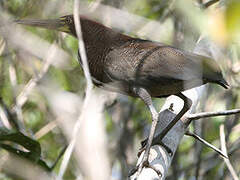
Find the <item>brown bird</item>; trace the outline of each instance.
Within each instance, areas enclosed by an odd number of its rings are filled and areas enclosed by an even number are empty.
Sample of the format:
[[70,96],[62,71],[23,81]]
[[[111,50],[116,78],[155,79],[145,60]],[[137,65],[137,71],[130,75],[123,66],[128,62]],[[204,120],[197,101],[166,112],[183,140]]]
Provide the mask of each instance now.
[[[166,134],[185,113],[191,107],[191,100],[185,96],[180,92],[182,91],[209,83],[215,83],[227,88],[228,84],[224,79],[217,63],[210,58],[181,50],[174,47],[157,42],[135,38],[119,33],[101,24],[80,15],[83,38],[85,45],[90,71],[94,84],[107,90],[121,93],[129,96],[140,97],[150,110],[152,117],[152,124],[146,147],[146,149],[143,160],[139,167],[141,170],[143,166],[148,165],[148,158],[150,147],[152,144],[154,133],[158,119],[158,114],[152,102],[152,97],[166,97],[170,95],[176,95],[184,100],[184,106],[180,112],[166,128],[162,132],[158,137],[160,141]],[[52,20],[17,20],[16,23],[56,30],[68,33],[77,38],[73,16],[68,15]],[[80,64],[81,59],[79,58]]]

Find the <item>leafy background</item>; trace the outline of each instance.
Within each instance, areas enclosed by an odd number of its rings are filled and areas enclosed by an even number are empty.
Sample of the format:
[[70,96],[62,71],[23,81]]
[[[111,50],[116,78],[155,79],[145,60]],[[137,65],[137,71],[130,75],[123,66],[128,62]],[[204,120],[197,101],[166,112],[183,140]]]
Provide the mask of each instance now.
[[[3,32],[12,19],[36,18],[37,19],[56,18],[72,12],[73,1],[45,0],[38,1],[30,0],[0,0],[0,14],[2,21],[6,16],[11,19],[7,22],[0,22],[0,84],[1,128],[0,139],[1,143],[0,156],[0,179],[25,179],[26,172],[22,170],[18,171],[19,165],[11,169],[11,163],[15,164],[26,156],[27,161],[21,164],[32,162],[43,169],[39,170],[41,175],[48,171],[46,167],[51,168],[59,155],[69,142],[69,137],[64,129],[79,113],[79,108],[84,97],[85,83],[83,72],[77,61],[77,53],[78,47],[77,40],[70,36],[63,33],[37,28],[16,26],[17,28],[23,28],[32,35],[37,36],[40,40],[34,41],[30,47],[26,40],[32,39],[27,34],[24,41],[14,38],[16,42],[26,48],[14,47]],[[161,23],[165,35],[155,40],[172,45],[192,52],[200,35],[206,35],[216,44],[223,58],[218,61],[231,88],[226,91],[215,85],[210,85],[207,90],[206,95],[198,106],[198,111],[212,111],[239,108],[239,79],[240,65],[239,61],[240,49],[240,2],[236,0],[221,0],[209,7],[204,6],[207,2],[203,0],[185,0],[179,1],[169,0],[133,0],[129,1],[119,0],[101,0],[103,4],[147,18]],[[107,97],[103,110],[104,128],[106,132],[106,145],[111,171],[111,179],[126,179],[127,173],[135,165],[137,151],[140,146],[140,140],[147,136],[150,124],[150,114],[141,100],[112,93],[103,92]],[[233,179],[222,159],[214,152],[189,137],[184,137],[175,156],[167,179]],[[219,148],[219,126],[224,123],[228,151],[231,163],[239,177],[240,171],[240,137],[239,114],[231,116],[208,118],[197,121],[191,125],[191,129]],[[58,63],[56,57],[54,60],[57,65],[50,65],[44,72],[45,60],[26,49],[40,49],[45,45],[40,42],[41,39],[47,41],[50,45],[54,43],[67,54],[68,60],[66,64]],[[63,179],[82,179],[81,166],[73,155]],[[31,91],[23,104],[19,105],[18,98],[31,80],[36,80],[36,85]],[[58,175],[62,157],[48,176],[53,178]],[[154,99],[155,105],[159,110],[165,99]],[[136,32],[126,32],[122,32],[137,37],[149,39],[149,36],[141,36]],[[59,123],[58,114],[63,115],[64,122]],[[21,149],[23,154],[17,152],[13,153],[14,149]],[[13,161],[9,160],[12,154],[16,154]],[[14,31],[18,31],[14,25],[9,27]],[[39,78],[39,72],[43,71],[43,75]],[[64,117],[65,109],[68,114]],[[16,132],[18,128],[22,133]],[[93,0],[89,1],[89,3],[96,2]]]

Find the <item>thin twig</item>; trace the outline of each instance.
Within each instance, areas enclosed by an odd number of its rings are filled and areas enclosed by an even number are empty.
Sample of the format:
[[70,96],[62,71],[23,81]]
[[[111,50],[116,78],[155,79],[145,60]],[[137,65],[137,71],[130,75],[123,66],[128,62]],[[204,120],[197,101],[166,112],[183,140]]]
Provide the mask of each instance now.
[[101,3],[102,0],[96,0],[95,2],[91,2],[89,6],[90,11],[94,12],[98,7]]
[[232,110],[221,111],[213,112],[204,112],[200,113],[192,114],[187,115],[187,117],[188,121],[197,120],[203,118],[212,117],[219,116],[223,116],[235,114],[240,113],[240,109],[234,109]]
[[83,105],[83,109],[81,114],[78,118],[73,130],[73,134],[72,139],[69,144],[64,155],[63,159],[57,179],[60,180],[62,179],[65,172],[74,148],[77,140],[78,131],[80,127],[82,120],[83,120],[84,112],[87,107],[91,94],[93,86],[88,64],[86,53],[82,35],[80,19],[79,14],[80,14],[79,11],[80,4],[79,0],[75,0],[74,3],[73,12],[75,27],[78,40],[79,52],[81,53],[79,53],[81,57],[82,63],[83,68],[85,77],[87,82],[86,89],[86,94]]
[[[195,158],[196,156],[195,160],[197,163],[196,162],[195,175],[196,179],[200,179],[200,172],[201,168],[202,160],[201,156],[203,149],[202,143],[198,141],[196,141],[194,145],[195,148],[194,153]],[[199,134],[202,138],[203,136],[203,121],[194,121],[193,123],[194,129],[194,133],[197,134]]]
[[[227,154],[226,142],[225,139],[224,126],[223,123],[220,127],[220,136],[221,148],[224,153]],[[234,180],[239,180],[239,178],[238,178],[236,173],[229,159],[225,159],[224,157],[224,160],[226,164],[228,169],[229,169],[230,173],[232,176]]]
[[198,140],[208,147],[212,149],[223,157],[227,159],[228,159],[228,158],[227,154],[226,154],[211,144],[207,142],[207,141],[203,139],[199,136],[198,135],[193,133],[189,131],[188,131],[184,134],[190,136],[191,136]]
[[67,146],[64,146],[64,147],[60,152],[57,158],[51,167],[50,166],[51,172],[53,170],[63,155],[65,153]]
[[39,130],[39,132],[38,130],[35,134],[36,139],[39,139],[45,135],[57,126],[57,125],[56,121],[52,121],[50,122]]
[[0,103],[0,128],[4,127],[8,127],[6,128],[11,129],[11,126],[6,114],[4,110],[1,105]]
[[[49,50],[49,54],[44,63],[42,68],[38,74],[31,79],[29,81],[26,86],[25,86],[21,92],[16,98],[16,103],[14,107],[13,106],[13,110],[16,114],[18,118],[18,119],[23,123],[19,124],[23,126],[21,129],[22,130],[25,132],[27,130],[25,126],[24,128],[24,121],[23,118],[22,107],[28,99],[29,95],[34,88],[35,88],[38,83],[43,77],[47,72],[51,64],[53,57],[56,53],[56,49],[54,45],[53,44]],[[33,136],[33,133],[29,130],[28,129],[30,135]],[[13,87],[15,86],[13,83]],[[9,73],[12,74],[14,73]],[[15,79],[14,77],[13,79]],[[13,82],[15,82],[14,80]]]
[[89,69],[89,65],[88,64],[86,52],[84,43],[81,29],[80,18],[79,13],[80,15],[79,8],[80,4],[79,0],[75,0],[74,3],[74,14],[73,12],[75,25],[76,32],[78,39],[78,43],[80,54],[82,60],[82,64],[84,72],[85,77],[87,81],[86,96],[87,96],[93,87],[93,85]]
[[[213,152],[209,152],[207,155],[202,158],[203,166],[204,167],[205,167],[202,172],[201,175],[202,176],[204,176],[209,169],[212,169],[221,163],[219,158],[215,158],[218,156],[216,156],[217,154]],[[230,147],[230,151],[229,149],[228,154],[230,156],[238,150],[239,150],[240,146],[240,138],[237,140],[238,142],[235,141],[234,144],[233,143]],[[196,162],[193,162],[191,163],[187,166],[183,168],[180,168],[179,170],[180,172],[184,172],[188,173],[186,171],[191,169],[197,165]],[[212,167],[208,167],[206,166],[210,164],[210,162],[214,164],[214,165],[210,166]]]
[[11,85],[13,90],[13,94],[14,100],[16,104],[15,109],[14,107],[14,112],[18,121],[17,122],[18,126],[15,127],[18,127],[18,130],[24,133],[26,133],[26,127],[24,123],[22,111],[21,107],[18,106],[16,102],[16,95],[17,83],[16,70],[14,66],[13,65],[12,59],[9,59],[9,76]]
[[25,125],[23,115],[22,108],[20,106],[16,105],[13,110],[14,110],[14,113],[16,116],[19,128],[19,131],[25,134],[27,134],[31,136],[32,138],[33,136],[33,135],[30,129],[27,129]]
[[[16,115],[12,113],[4,102],[0,96],[0,103],[2,107],[3,112],[4,110],[3,114],[4,112],[3,116],[4,116],[5,114],[7,119],[4,120],[8,120],[10,122],[11,126],[15,128],[15,129],[19,131],[21,129],[20,126],[21,126],[17,120],[18,119],[14,116]],[[0,117],[3,118],[4,118],[4,117]]]
[[11,123],[15,126],[13,127],[17,127],[17,123],[15,121],[11,122],[8,118],[8,109],[5,104],[2,100],[0,96],[0,122],[1,120],[0,124],[0,128],[2,126],[9,128],[7,129],[11,129]]
[[42,68],[38,74],[31,79],[29,81],[22,91],[18,96],[16,100],[18,106],[21,107],[25,104],[30,93],[33,89],[43,77],[47,72],[51,64],[53,57],[56,52],[56,48],[53,43],[49,51],[49,55],[46,60]]

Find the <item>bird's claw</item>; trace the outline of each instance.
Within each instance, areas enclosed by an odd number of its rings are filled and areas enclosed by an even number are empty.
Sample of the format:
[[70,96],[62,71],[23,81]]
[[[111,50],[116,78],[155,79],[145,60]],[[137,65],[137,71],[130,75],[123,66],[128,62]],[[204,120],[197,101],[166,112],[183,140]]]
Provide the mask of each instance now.
[[[162,173],[160,171],[150,164],[149,163],[148,158],[143,157],[143,159],[141,163],[137,166],[132,169],[129,173],[129,177],[131,176],[137,172],[138,172],[138,173],[137,177],[138,176],[144,167],[153,169],[157,174],[160,178],[162,175]],[[155,142],[151,145],[160,145],[164,147],[167,152],[168,152],[171,157],[173,154],[172,150],[161,141],[152,141]],[[138,153],[138,157],[140,157],[140,156],[143,152],[144,151],[146,150],[147,140],[146,138],[145,140],[141,142],[142,147],[140,149]]]

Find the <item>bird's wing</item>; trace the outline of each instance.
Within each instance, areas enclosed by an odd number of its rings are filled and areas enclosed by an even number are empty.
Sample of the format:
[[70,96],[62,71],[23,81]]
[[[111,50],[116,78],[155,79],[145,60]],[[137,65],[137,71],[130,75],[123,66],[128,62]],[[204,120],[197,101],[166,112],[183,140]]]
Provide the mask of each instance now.
[[168,46],[162,46],[147,59],[146,60],[142,69],[142,75],[152,79],[157,80],[162,78],[178,80],[185,81],[187,81],[195,79],[202,79],[203,75],[202,70],[202,63],[201,58],[190,53],[187,53],[181,50],[181,51],[175,48]]
[[154,83],[161,82],[166,80],[181,81],[185,81],[193,79],[200,79],[202,76],[201,65],[201,61],[192,54],[181,51],[175,48],[158,43],[147,41],[141,41],[137,42],[133,42],[126,45],[113,50],[107,55],[105,63],[104,70],[106,75],[114,80],[125,81],[143,84],[147,83],[156,82]]

